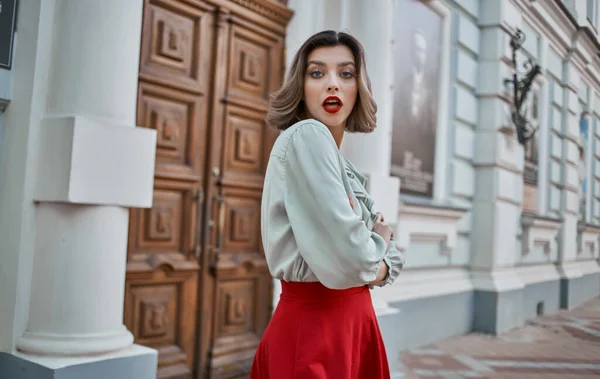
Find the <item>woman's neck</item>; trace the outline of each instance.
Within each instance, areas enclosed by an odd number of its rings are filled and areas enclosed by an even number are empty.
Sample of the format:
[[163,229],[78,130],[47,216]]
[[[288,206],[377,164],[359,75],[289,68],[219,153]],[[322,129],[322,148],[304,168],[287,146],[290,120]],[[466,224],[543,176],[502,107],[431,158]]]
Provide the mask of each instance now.
[[345,128],[343,126],[331,127],[327,126],[330,131],[335,141],[338,148],[340,150],[341,146],[344,135]]
[[[339,150],[341,147],[342,141],[344,136],[345,128],[346,123],[344,122],[343,124],[332,126],[326,124],[324,125],[328,128],[334,139]],[[307,118],[317,119],[309,115],[309,117]]]

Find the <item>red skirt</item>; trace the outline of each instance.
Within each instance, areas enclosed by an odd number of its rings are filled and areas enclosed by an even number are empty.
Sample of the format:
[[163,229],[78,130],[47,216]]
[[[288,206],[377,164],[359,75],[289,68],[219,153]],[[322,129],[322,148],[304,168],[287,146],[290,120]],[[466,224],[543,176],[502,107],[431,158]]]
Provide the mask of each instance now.
[[319,283],[282,282],[282,293],[278,305],[257,349],[250,376],[251,379],[390,379],[390,373],[385,349],[373,307],[370,292],[367,286],[341,290],[329,289]]

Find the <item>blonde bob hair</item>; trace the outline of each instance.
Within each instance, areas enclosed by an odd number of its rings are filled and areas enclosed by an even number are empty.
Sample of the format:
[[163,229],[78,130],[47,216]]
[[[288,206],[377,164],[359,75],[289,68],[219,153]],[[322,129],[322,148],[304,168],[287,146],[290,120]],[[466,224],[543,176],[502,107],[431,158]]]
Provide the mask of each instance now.
[[304,80],[306,73],[308,56],[315,48],[342,45],[348,47],[353,53],[357,70],[358,93],[357,100],[346,122],[346,131],[353,132],[371,133],[375,128],[377,106],[372,96],[370,80],[366,70],[365,55],[363,47],[357,39],[347,33],[328,30],[315,34],[306,40],[297,52],[292,60],[286,80],[281,89],[271,95],[266,121],[267,125],[272,126],[280,130],[285,130],[297,122],[305,119],[304,90]]

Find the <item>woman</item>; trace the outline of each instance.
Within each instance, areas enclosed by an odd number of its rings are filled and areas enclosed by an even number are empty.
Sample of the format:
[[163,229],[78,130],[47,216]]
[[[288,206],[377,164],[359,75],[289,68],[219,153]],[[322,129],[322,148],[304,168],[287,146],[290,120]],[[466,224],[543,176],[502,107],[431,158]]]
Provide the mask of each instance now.
[[368,288],[393,283],[405,261],[393,244],[392,229],[374,209],[372,200],[365,190],[365,178],[338,152],[345,131],[371,133],[376,125],[376,105],[370,93],[370,83],[366,70],[364,50],[359,42],[348,34],[325,30],[309,38],[297,52],[284,85],[271,99],[266,123],[283,131],[275,143],[270,156],[264,185],[261,220],[262,236],[267,263],[273,276],[282,281],[282,292],[279,303],[258,347],[251,373],[252,379],[381,379],[390,377],[386,355]]

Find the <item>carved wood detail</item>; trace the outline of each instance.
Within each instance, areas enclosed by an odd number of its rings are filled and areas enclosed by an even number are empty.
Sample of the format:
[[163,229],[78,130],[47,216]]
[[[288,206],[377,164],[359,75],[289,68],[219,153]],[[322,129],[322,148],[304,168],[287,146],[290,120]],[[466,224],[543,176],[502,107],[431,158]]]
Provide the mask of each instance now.
[[138,244],[140,248],[151,246],[166,248],[176,251],[182,251],[181,242],[177,235],[181,229],[184,203],[184,193],[165,190],[157,190],[154,194],[153,207],[149,209],[144,209],[140,222],[140,227],[144,226],[144,233],[139,235]]
[[254,182],[262,184],[263,180],[263,155],[265,130],[264,119],[264,114],[258,113],[230,105],[225,127],[226,127],[225,155],[224,180],[230,179],[247,182]]
[[177,290],[175,286],[169,285],[170,286],[150,287],[138,287],[133,289],[132,293],[134,300],[139,322],[135,331],[140,340],[155,340],[160,339],[168,342],[172,344],[174,341],[174,331],[177,306]]
[[192,373],[191,367],[194,357],[194,337],[187,334],[194,326],[195,320],[192,313],[187,309],[195,308],[195,292],[197,288],[197,271],[175,272],[166,267],[144,275],[128,275],[125,293],[125,324],[133,334],[137,343],[156,348],[159,352],[158,367],[158,378],[165,378],[185,376]]
[[259,251],[260,225],[260,198],[252,197],[239,197],[232,194],[227,199],[225,204],[226,210],[225,230],[227,230],[224,241],[224,251],[232,251],[255,252]]
[[[236,3],[251,10],[256,13],[266,17],[267,19],[271,19],[276,21],[284,25],[288,23],[293,13],[288,9],[284,7],[279,6],[270,1],[266,0],[232,0],[232,2]],[[288,0],[284,0],[286,5]]]
[[255,213],[253,209],[232,209],[231,214],[232,223],[230,240],[236,242],[247,242],[251,241],[253,233],[256,233],[256,227],[255,229],[257,215]]
[[231,96],[253,97],[268,102],[269,74],[271,62],[272,46],[275,42],[237,25],[232,28],[232,64],[230,68],[230,88],[229,92]]
[[225,316],[218,321],[217,334],[217,338],[254,331],[254,319],[252,310],[254,302],[255,284],[253,280],[245,280],[243,281],[234,281],[221,283],[219,290],[219,313]]
[[[185,173],[189,175],[198,175],[200,149],[206,141],[201,138],[205,132],[205,125],[200,121],[205,117],[201,106],[204,99],[162,87],[141,82],[139,89],[138,123],[143,126],[157,130],[157,149],[156,156],[157,171],[178,172]],[[179,167],[171,167],[175,164]]]
[[163,84],[176,85],[194,92],[205,92],[207,84],[205,74],[208,64],[209,54],[200,53],[209,46],[212,33],[209,26],[210,13],[214,8],[204,4],[202,8],[193,7],[176,0],[146,0],[145,5],[140,62],[140,76],[148,81],[159,82]]
[[[190,28],[190,20],[180,17],[174,16],[172,22],[168,22],[160,16],[157,16],[155,21],[156,23],[158,45],[156,51],[153,51],[154,55],[160,57],[167,57],[184,64],[185,62],[186,55],[189,55],[190,46],[189,45],[190,36],[189,32]],[[182,21],[181,25],[175,21]]]
[[260,155],[260,130],[253,130],[249,128],[244,129],[236,129],[235,146],[235,160],[238,161],[253,164],[259,163]]

